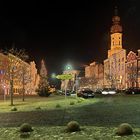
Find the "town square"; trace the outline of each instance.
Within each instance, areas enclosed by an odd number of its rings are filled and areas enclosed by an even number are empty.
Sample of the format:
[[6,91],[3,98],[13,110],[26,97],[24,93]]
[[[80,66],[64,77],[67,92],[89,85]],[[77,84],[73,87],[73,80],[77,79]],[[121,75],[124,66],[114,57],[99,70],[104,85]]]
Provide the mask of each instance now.
[[140,46],[139,34],[140,30],[140,4],[139,0],[111,0],[107,1],[103,0],[96,1],[81,0],[83,1],[71,1],[55,2],[47,1],[47,3],[40,2],[28,3],[2,3],[2,8],[0,28],[0,120],[0,140],[18,140],[22,139],[37,140],[140,140]]

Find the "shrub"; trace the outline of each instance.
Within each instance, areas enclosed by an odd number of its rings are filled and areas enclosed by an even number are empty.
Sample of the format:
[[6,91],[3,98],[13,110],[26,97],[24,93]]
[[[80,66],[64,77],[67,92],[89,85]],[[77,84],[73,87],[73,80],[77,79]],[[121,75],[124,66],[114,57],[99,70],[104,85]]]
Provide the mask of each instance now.
[[82,101],[80,102],[85,101],[85,99],[81,97],[79,97],[78,100]]
[[70,132],[80,131],[80,127],[78,122],[76,121],[70,121],[67,125],[67,131]]
[[29,138],[30,137],[30,133],[28,132],[23,132],[25,133],[20,133],[20,137],[23,138]]
[[44,88],[38,88],[36,91],[39,96],[46,97],[50,96],[51,93],[50,93],[48,88],[44,87],[46,88],[42,87]]
[[72,101],[71,100],[70,105],[74,105],[76,103]]
[[36,106],[36,110],[41,110],[41,107],[39,105],[37,108]]
[[60,108],[62,106],[60,104],[56,104],[56,108]]
[[120,125],[119,126],[116,133],[117,134],[121,136],[134,134],[133,133],[133,131],[131,125],[127,123],[123,123]]
[[16,107],[12,107],[11,110],[12,111],[17,111],[17,108]]
[[77,103],[81,103],[82,101],[81,100],[77,100]]
[[20,127],[20,132],[29,132],[33,131],[33,130],[30,124],[26,123],[23,123]]

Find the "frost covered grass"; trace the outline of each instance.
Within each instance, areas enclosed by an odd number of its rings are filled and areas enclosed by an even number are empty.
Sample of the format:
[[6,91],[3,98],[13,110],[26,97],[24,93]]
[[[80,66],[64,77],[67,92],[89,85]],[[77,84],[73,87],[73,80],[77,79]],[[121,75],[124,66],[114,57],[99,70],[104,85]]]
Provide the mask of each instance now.
[[[1,135],[0,139],[19,139],[20,137],[19,126],[23,123],[28,123],[32,126],[34,131],[30,132],[28,139],[38,139],[43,140],[41,139],[54,140],[83,140],[87,139],[91,140],[95,139],[114,140],[136,140],[140,139],[140,102],[139,104],[140,99],[140,95],[130,95],[128,96],[112,96],[96,97],[92,99],[85,99],[85,100],[78,98],[78,99],[70,97],[66,99],[62,96],[54,96],[46,98],[35,97],[31,98],[26,98],[25,102],[22,102],[21,99],[15,99],[15,106],[17,109],[17,111],[11,111],[11,106],[9,106],[9,101],[3,102],[2,100],[0,103],[1,108],[0,109],[0,135]],[[117,135],[116,134],[117,127],[122,123],[128,123],[132,126],[134,131],[133,135],[127,136],[122,137]],[[69,133],[65,132],[66,126],[69,121],[76,121],[80,124],[81,131]],[[55,108],[58,103],[62,107]],[[74,102],[74,105],[70,105],[70,102]],[[35,109],[39,107],[41,109]]]

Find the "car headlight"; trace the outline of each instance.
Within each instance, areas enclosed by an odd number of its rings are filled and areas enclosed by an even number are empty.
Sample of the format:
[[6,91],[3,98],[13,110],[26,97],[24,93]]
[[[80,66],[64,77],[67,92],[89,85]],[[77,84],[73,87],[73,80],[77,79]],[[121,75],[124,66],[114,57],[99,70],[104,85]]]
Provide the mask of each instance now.
[[102,94],[107,95],[109,93],[106,91],[102,91]]

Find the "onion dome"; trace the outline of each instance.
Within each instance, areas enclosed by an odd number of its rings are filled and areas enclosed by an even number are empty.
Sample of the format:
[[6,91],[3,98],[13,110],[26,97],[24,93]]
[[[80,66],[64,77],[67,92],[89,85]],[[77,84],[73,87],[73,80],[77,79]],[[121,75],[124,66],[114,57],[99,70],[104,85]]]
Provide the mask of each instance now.
[[113,24],[110,31],[112,33],[121,33],[122,31],[122,26],[120,24],[120,17],[118,15],[118,11],[116,6],[115,9],[115,16],[113,16],[112,20]]

